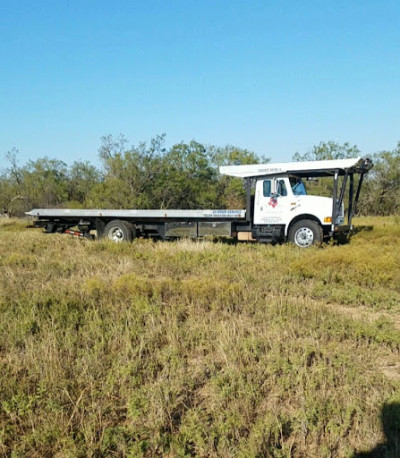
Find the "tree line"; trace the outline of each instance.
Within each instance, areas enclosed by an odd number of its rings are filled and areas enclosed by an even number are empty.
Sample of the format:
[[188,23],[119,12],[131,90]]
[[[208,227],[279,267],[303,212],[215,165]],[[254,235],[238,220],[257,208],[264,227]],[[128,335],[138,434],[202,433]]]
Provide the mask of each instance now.
[[[0,173],[0,211],[11,216],[19,216],[33,208],[53,207],[76,208],[188,208],[244,208],[245,192],[241,179],[219,175],[218,166],[263,163],[270,161],[265,157],[260,157],[253,152],[233,146],[205,145],[196,141],[178,143],[167,149],[165,135],[156,136],[149,142],[130,147],[124,136],[114,137],[109,135],[102,137],[99,150],[100,168],[86,161],[76,161],[71,166],[60,160],[46,157],[20,165],[17,150],[13,149],[6,154],[6,166]],[[359,206],[359,212],[363,214],[383,215],[400,214],[400,141],[394,151],[383,151],[373,155],[374,167],[366,179]],[[295,153],[292,160],[340,159],[361,155],[358,148],[347,143],[341,144],[331,141],[318,144],[305,154]],[[327,195],[331,193],[330,180],[322,180],[306,184],[311,194]]]

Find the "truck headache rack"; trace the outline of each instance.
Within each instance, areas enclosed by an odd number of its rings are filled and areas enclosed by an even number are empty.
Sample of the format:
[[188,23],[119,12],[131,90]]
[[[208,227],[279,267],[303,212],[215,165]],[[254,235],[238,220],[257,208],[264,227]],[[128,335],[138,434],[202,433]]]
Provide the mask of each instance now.
[[[334,230],[334,222],[338,212],[337,210],[341,207],[345,196],[347,181],[349,179],[348,210],[348,223],[349,229],[352,229],[352,219],[357,210],[357,206],[364,177],[373,166],[373,164],[371,160],[367,158],[360,163],[353,167],[349,167],[348,169],[335,169],[334,180],[333,195],[332,230]],[[354,177],[355,173],[360,175],[356,192],[354,195]],[[339,189],[338,182],[340,176],[343,176],[343,179],[338,199],[337,195]]]

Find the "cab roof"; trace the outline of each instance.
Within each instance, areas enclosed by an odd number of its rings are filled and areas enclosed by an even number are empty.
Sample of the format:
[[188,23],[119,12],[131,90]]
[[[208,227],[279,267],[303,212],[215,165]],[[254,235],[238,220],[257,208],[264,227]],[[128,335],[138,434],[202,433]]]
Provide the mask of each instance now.
[[357,158],[330,160],[314,161],[260,164],[229,166],[221,166],[219,170],[221,174],[235,177],[246,178],[261,176],[266,176],[287,174],[302,177],[313,177],[332,176],[336,171],[343,176],[346,172],[351,173],[364,173],[373,167],[372,161],[366,158],[356,157]]

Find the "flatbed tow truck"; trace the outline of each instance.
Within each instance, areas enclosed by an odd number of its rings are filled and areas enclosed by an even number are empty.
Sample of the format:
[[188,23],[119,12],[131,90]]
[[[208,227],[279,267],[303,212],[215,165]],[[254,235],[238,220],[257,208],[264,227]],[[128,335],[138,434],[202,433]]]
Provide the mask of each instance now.
[[[137,236],[154,237],[164,239],[187,237],[198,238],[210,236],[233,237],[239,241],[248,241],[270,243],[292,242],[303,249],[329,238],[342,239],[352,232],[352,219],[356,209],[364,177],[373,166],[371,160],[358,157],[350,159],[230,166],[220,166],[220,174],[243,178],[246,186],[246,210],[213,209],[203,210],[184,210],[172,209],[142,210],[138,209],[124,210],[90,209],[34,209],[26,214],[35,217],[35,226],[44,228],[47,233],[67,233],[84,237],[93,237],[91,231],[96,230],[97,239],[105,237],[116,242],[131,241]],[[330,176],[333,180],[333,190],[332,197],[324,197],[307,195],[303,180]],[[345,223],[344,199],[348,192],[347,222]],[[358,184],[355,183],[354,175],[359,175]]]

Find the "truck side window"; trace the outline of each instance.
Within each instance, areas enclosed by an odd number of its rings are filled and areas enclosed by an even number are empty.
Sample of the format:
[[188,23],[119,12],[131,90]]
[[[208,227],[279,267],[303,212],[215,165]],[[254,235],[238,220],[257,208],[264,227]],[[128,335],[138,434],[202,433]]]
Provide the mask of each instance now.
[[301,178],[295,177],[291,177],[289,178],[292,189],[294,195],[307,195],[307,194],[303,181],[302,182]]
[[287,196],[287,191],[286,186],[284,180],[278,180],[277,183],[277,193],[281,196]]
[[267,180],[263,181],[263,196],[266,197],[270,197],[271,193],[271,182],[270,180]]

